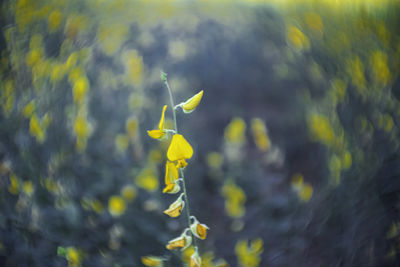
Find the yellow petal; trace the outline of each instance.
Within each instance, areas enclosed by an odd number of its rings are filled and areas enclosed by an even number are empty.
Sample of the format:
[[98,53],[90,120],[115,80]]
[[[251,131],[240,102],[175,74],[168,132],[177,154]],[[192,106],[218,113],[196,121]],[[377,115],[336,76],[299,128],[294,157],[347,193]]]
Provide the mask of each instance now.
[[165,113],[167,106],[168,105],[164,105],[162,113],[159,124],[159,130],[163,130],[164,129]]
[[173,137],[170,145],[167,152],[167,156],[170,161],[173,161],[185,159],[189,159],[191,158],[193,154],[193,150],[191,146],[185,139],[182,135],[176,133]]
[[206,225],[202,224],[198,224],[197,227],[197,232],[201,240],[202,239],[206,239],[208,227]]
[[160,120],[158,127],[158,129],[154,129],[154,130],[147,131],[149,136],[155,139],[160,139],[164,137],[165,135],[164,127],[165,115],[165,111],[167,107],[167,105],[164,105]]
[[191,113],[199,104],[202,98],[203,94],[203,90],[201,90],[201,91],[192,97],[182,104],[182,108],[185,113]]
[[167,184],[163,191],[163,193],[175,194],[179,192],[180,190],[180,186],[178,184],[174,183],[170,184]]
[[160,139],[164,137],[165,136],[165,132],[161,130],[160,130],[156,129],[158,130],[153,130],[147,131],[149,136],[152,138],[156,139]]
[[175,183],[175,182],[179,177],[178,169],[177,168],[174,163],[173,163],[169,161],[166,162],[165,173],[165,184],[167,185]]

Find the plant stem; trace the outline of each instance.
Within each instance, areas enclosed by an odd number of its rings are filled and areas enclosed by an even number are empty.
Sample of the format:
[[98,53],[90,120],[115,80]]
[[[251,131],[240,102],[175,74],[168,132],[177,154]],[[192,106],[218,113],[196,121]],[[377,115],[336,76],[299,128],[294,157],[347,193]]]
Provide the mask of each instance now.
[[[180,168],[180,173],[182,180],[184,198],[188,223],[189,230],[190,228],[191,223],[190,216],[191,218],[190,211],[189,203],[188,199],[186,187],[185,183],[184,172],[183,168]],[[169,94],[171,107],[172,109],[174,122],[175,134],[178,134],[177,122],[176,115],[175,106],[173,98],[172,91],[167,80],[166,77],[164,82],[168,90]],[[196,238],[190,230],[194,246],[196,246]]]

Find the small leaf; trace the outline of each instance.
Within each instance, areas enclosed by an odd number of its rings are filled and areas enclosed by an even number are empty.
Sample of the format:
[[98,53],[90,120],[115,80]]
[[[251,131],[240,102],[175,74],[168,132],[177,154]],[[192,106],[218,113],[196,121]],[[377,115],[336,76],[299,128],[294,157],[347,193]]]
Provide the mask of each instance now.
[[62,257],[66,257],[66,249],[63,247],[59,246],[57,249],[57,255]]

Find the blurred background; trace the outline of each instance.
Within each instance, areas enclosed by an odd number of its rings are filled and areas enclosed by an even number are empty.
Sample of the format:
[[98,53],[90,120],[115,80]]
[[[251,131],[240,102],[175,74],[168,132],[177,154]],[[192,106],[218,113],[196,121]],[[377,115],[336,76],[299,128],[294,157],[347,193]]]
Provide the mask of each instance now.
[[[166,72],[177,104],[204,89],[203,101],[191,115],[178,112],[178,128],[194,149],[194,154],[184,172],[192,214],[210,227],[207,240],[198,242],[203,267],[242,266],[396,266],[400,264],[400,154],[399,150],[400,94],[400,3],[395,0],[210,1],[46,0],[6,0],[1,3],[0,75],[0,266],[143,266],[142,257],[151,255],[165,258],[164,266],[187,266],[193,247],[182,253],[168,251],[165,247],[168,241],[180,235],[187,223],[185,216],[171,218],[162,213],[177,196],[163,194],[166,153],[170,141],[151,140],[146,131],[157,128],[162,106],[169,105],[168,93],[160,78],[160,71]],[[169,108],[166,113],[166,126],[172,127],[172,114]]]

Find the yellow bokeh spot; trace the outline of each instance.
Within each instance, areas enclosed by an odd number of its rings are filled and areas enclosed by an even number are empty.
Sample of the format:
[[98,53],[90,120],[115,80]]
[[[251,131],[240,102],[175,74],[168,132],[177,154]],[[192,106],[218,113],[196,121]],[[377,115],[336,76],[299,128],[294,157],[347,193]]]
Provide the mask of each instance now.
[[258,267],[260,263],[261,259],[261,254],[263,251],[263,243],[262,239],[258,238],[251,242],[250,247],[247,240],[242,239],[237,242],[235,248],[235,252],[239,262],[240,266],[253,267]]
[[221,167],[223,163],[223,156],[218,152],[209,152],[207,156],[207,164],[210,168],[217,169]]
[[253,118],[251,122],[251,129],[254,140],[255,143],[258,149],[262,151],[267,151],[270,147],[271,143],[267,133],[267,129],[264,123],[261,119],[257,118]]
[[33,181],[25,181],[23,184],[23,188],[26,195],[31,196],[33,194],[34,190],[34,186],[32,182]]
[[238,186],[231,180],[227,180],[224,184],[222,188],[222,195],[224,196],[225,200],[225,208],[226,212],[230,217],[235,218],[239,218],[243,216],[245,212],[245,208],[244,205],[246,200],[246,196],[243,190]]
[[78,58],[78,53],[76,52],[72,52],[74,53],[71,53],[66,62],[65,65],[67,69],[68,70],[69,70],[77,64]]
[[137,117],[130,117],[126,122],[125,126],[127,135],[132,139],[136,137],[137,136],[138,126],[138,121]]
[[388,57],[384,52],[380,51],[374,51],[371,56],[371,59],[370,59],[373,71],[375,81],[384,86],[387,85],[391,78],[391,74],[388,65]]
[[64,64],[58,63],[57,63],[53,65],[51,74],[50,79],[53,83],[57,82],[63,79],[64,76],[66,75],[67,71]]
[[126,74],[128,78],[129,83],[133,85],[140,85],[142,81],[143,71],[144,68],[143,61],[142,57],[140,56],[136,50],[128,50],[130,51],[126,51],[122,54],[122,58],[125,62],[126,66]]
[[57,30],[59,28],[62,18],[62,13],[58,10],[56,10],[51,12],[48,19],[48,23],[50,32]]
[[97,36],[101,47],[104,53],[109,56],[117,52],[121,46],[125,41],[126,40],[129,29],[127,25],[119,24],[120,25],[110,24],[105,24],[100,26],[98,30]]
[[104,209],[104,206],[99,200],[95,199],[91,201],[90,200],[90,205],[93,210],[97,213],[99,214],[103,213]]
[[290,27],[289,25],[287,32],[287,36],[288,42],[298,50],[300,50],[304,48],[309,48],[310,45],[309,40],[300,29],[295,26],[291,25]]
[[82,258],[81,252],[77,249],[73,247],[68,247],[66,250],[66,257],[68,261],[69,265],[69,267],[76,267],[80,265]]
[[74,83],[73,90],[74,102],[81,104],[89,88],[89,83],[86,77],[82,76],[78,78],[77,78]]
[[109,212],[112,216],[117,217],[121,215],[125,212],[126,208],[126,206],[125,202],[123,198],[119,196],[111,196],[109,200],[109,203],[108,208]]
[[245,141],[245,135],[246,125],[243,119],[236,117],[232,119],[232,120],[225,129],[224,136],[226,140],[227,141],[233,143],[239,144],[243,144]]
[[27,118],[28,118],[32,115],[35,110],[35,100],[33,100],[29,102],[23,109],[23,115]]
[[310,121],[310,130],[313,138],[327,146],[332,146],[334,145],[335,137],[333,129],[330,123],[328,118],[322,115],[318,114],[312,114]]
[[294,174],[291,180],[291,183],[292,189],[296,191],[300,191],[303,186],[304,182],[304,179],[302,174],[300,173]]
[[122,188],[121,193],[122,197],[127,201],[130,202],[135,198],[136,194],[136,188],[131,185],[127,185]]
[[76,119],[74,125],[74,132],[77,137],[83,138],[87,137],[88,133],[88,124],[86,120],[83,116],[79,115]]
[[157,177],[155,171],[154,171],[151,169],[145,168],[135,179],[135,184],[139,187],[151,192],[153,192],[157,190],[159,186],[158,178]]
[[306,183],[300,190],[298,193],[298,195],[301,201],[306,202],[308,202],[312,196],[313,194],[313,187],[309,184]]
[[115,145],[117,149],[118,152],[122,153],[126,151],[129,145],[129,141],[128,137],[124,134],[118,134],[115,139]]
[[19,193],[19,184],[17,176],[13,173],[11,173],[9,178],[10,180],[10,184],[8,188],[8,189],[10,193],[15,195]]
[[41,143],[44,141],[45,137],[45,132],[41,125],[41,123],[36,115],[32,115],[31,119],[30,120],[30,126],[29,130],[31,135],[35,137],[38,142]]

